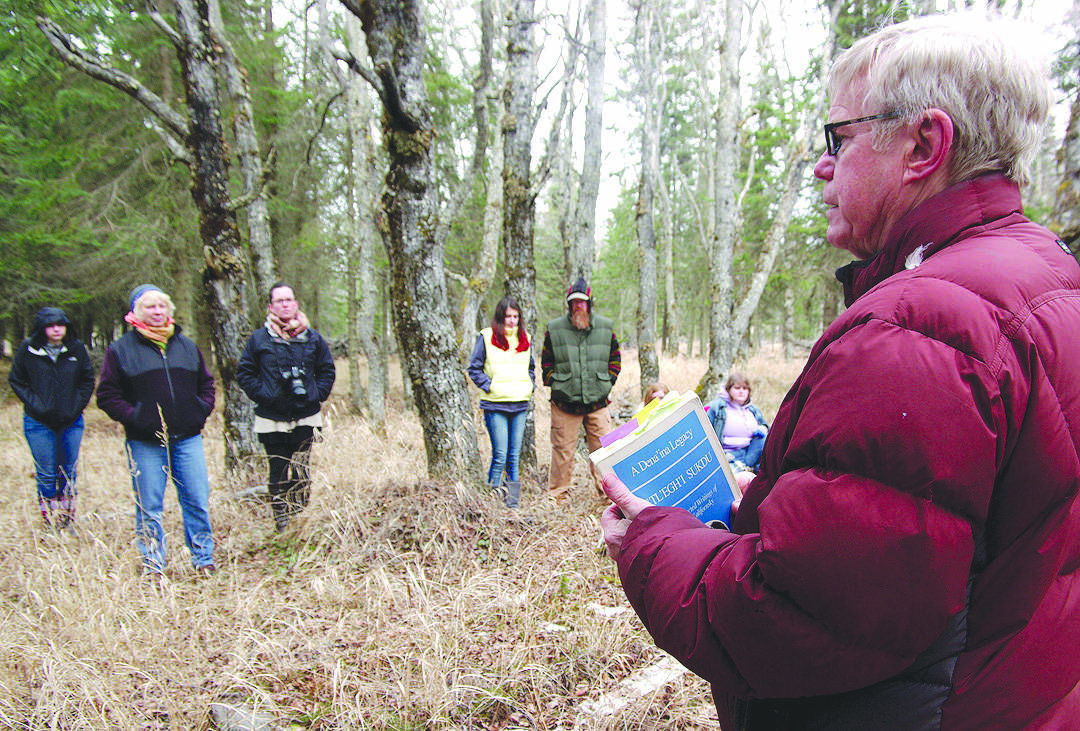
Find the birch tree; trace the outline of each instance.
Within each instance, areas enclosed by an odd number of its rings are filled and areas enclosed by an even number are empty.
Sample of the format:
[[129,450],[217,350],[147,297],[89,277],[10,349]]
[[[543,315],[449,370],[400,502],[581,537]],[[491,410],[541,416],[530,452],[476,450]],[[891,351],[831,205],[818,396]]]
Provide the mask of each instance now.
[[[734,310],[729,327],[738,342],[745,336],[753,313],[757,310],[761,297],[783,245],[797,198],[807,177],[806,173],[813,160],[811,140],[820,128],[820,121],[825,115],[826,94],[823,86],[814,95],[806,110],[801,113],[796,130],[785,147],[781,159],[783,173],[780,195],[764,240],[761,254],[757,258],[757,265],[746,291]],[[829,31],[823,50],[822,62],[827,66],[832,57],[835,46],[835,31],[837,19],[842,7],[840,0],[834,0],[830,8]],[[767,36],[763,53],[771,53],[770,48]],[[724,369],[730,368],[729,360]]]
[[[536,48],[534,39],[535,11],[533,0],[511,0],[508,20],[507,39],[507,73],[503,94],[504,114],[501,127],[503,150],[503,210],[502,247],[506,277],[505,294],[514,297],[521,306],[521,317],[537,334],[536,279],[533,256],[536,193],[531,176],[532,157],[531,148],[535,124],[534,101],[536,70]],[[528,467],[536,467],[533,409],[530,401],[521,456],[522,463]],[[533,337],[534,355],[538,361],[540,343]]]
[[372,68],[364,76],[375,85],[383,107],[382,136],[389,160],[380,216],[390,265],[390,302],[400,345],[424,435],[429,475],[445,478],[479,480],[476,435],[448,303],[443,246],[436,235],[439,219],[437,193],[431,184],[433,177],[432,144],[435,137],[423,74],[425,32],[418,0],[378,3],[343,0],[343,5],[361,21]]
[[660,243],[660,271],[663,277],[664,304],[663,309],[662,342],[665,352],[677,355],[680,351],[681,339],[679,303],[675,295],[674,260],[673,207],[667,183],[661,179],[658,191],[661,226]]
[[586,10],[589,39],[585,52],[587,81],[582,170],[573,222],[574,231],[567,262],[566,281],[573,281],[580,276],[590,282],[596,253],[596,209],[601,170],[604,94],[604,79],[606,60],[606,0],[588,0]]
[[[743,231],[741,195],[735,189],[735,177],[726,171],[735,169],[738,160],[739,120],[730,111],[741,107],[739,83],[739,40],[741,24],[741,5],[732,0],[725,15],[725,36],[723,45],[720,101],[718,105],[716,212],[712,240],[714,247],[710,252],[710,270],[711,292],[709,365],[697,388],[699,395],[713,395],[731,366],[782,248],[798,196],[807,178],[806,173],[812,160],[812,138],[819,128],[826,101],[824,87],[818,87],[809,103],[800,111],[797,106],[791,110],[798,120],[780,156],[779,165],[783,171],[779,193],[756,265],[741,299],[736,302],[732,268],[736,239]],[[828,32],[821,63],[827,68],[835,46],[839,15],[844,7],[841,0],[833,0],[829,8]],[[753,174],[753,164],[748,167],[748,176]]]
[[[502,228],[502,188],[503,146],[500,141],[494,147],[489,167],[492,172],[487,179],[487,191],[481,247],[476,267],[471,275],[464,283],[465,288],[459,323],[463,360],[467,358],[476,336],[476,325],[480,306],[491,285],[495,272],[498,249]],[[480,0],[480,55],[474,80],[472,101],[475,124],[474,150],[470,178],[479,177],[490,133],[489,118],[489,91],[493,82],[493,48],[497,35],[494,20],[494,0]]]
[[640,170],[635,216],[638,247],[639,281],[636,329],[641,387],[659,380],[659,366],[656,348],[657,246],[654,218],[654,209],[659,173],[660,126],[663,106],[662,87],[658,82],[657,73],[661,52],[660,9],[653,0],[642,0],[635,10],[635,63],[638,83],[637,100],[641,112],[640,135]]
[[715,393],[725,372],[734,358],[738,337],[729,326],[732,313],[732,265],[738,231],[737,220],[735,171],[738,165],[738,138],[741,109],[740,63],[742,51],[743,0],[725,0],[723,33],[719,58],[719,89],[715,106],[715,194],[713,200],[713,216],[714,226],[710,232],[709,261],[710,329],[708,367],[697,388],[697,393],[705,399]]
[[[345,108],[346,224],[345,268],[348,326],[347,352],[350,381],[350,402],[354,410],[367,415],[378,430],[385,426],[385,399],[387,376],[380,340],[375,333],[375,317],[381,288],[377,285],[375,273],[375,247],[381,236],[375,224],[377,212],[379,167],[382,160],[374,140],[372,113],[373,101],[366,83],[360,75],[349,73],[338,65],[337,58],[344,57],[354,64],[356,58],[351,49],[363,48],[363,36],[359,21],[351,13],[344,16],[344,28],[349,50],[335,50],[331,35],[331,22],[326,0],[318,0],[320,46]],[[366,387],[361,377],[359,362],[362,354],[368,365]]]
[[154,9],[148,15],[176,49],[184,84],[187,117],[179,113],[137,79],[110,66],[90,50],[93,45],[69,36],[54,21],[40,16],[36,23],[58,55],[69,65],[128,94],[153,114],[153,123],[176,158],[188,164],[192,174],[191,195],[199,214],[199,230],[203,247],[204,265],[202,276],[211,317],[213,348],[225,395],[224,417],[226,469],[232,470],[259,451],[252,435],[253,411],[250,403],[235,382],[236,367],[250,328],[247,316],[246,274],[249,266],[248,253],[241,242],[236,211],[259,194],[254,189],[246,191],[240,199],[231,199],[228,189],[229,156],[222,127],[218,75],[221,49],[212,29],[211,16],[215,11],[216,0],[201,4],[191,0],[175,1],[175,28]]

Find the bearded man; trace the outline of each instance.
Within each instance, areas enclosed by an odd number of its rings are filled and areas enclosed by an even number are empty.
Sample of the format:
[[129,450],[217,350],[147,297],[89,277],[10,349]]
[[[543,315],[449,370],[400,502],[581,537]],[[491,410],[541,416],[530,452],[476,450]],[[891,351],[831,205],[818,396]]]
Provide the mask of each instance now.
[[[551,417],[550,436],[552,456],[549,478],[549,491],[556,498],[566,495],[570,489],[574,457],[580,429],[584,425],[589,453],[600,447],[600,437],[611,430],[608,396],[621,370],[621,355],[612,320],[594,313],[592,307],[591,290],[584,278],[580,278],[569,287],[566,298],[567,314],[548,323],[541,356],[542,383],[551,389]],[[598,490],[600,490],[599,476],[590,463],[590,470]]]

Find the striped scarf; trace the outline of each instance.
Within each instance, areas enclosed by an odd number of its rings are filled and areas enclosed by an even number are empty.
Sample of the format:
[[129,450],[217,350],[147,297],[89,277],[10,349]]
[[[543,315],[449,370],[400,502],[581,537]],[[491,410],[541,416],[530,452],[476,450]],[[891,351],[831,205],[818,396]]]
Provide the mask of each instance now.
[[169,340],[175,332],[175,320],[170,316],[164,326],[151,326],[137,319],[133,312],[128,312],[123,319],[145,337],[155,343],[163,350]]

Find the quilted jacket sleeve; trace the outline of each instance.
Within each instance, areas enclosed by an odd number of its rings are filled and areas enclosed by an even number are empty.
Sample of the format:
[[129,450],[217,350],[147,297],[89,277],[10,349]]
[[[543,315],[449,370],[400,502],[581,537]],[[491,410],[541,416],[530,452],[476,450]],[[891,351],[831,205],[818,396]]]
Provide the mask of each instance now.
[[949,618],[963,608],[976,535],[986,518],[1004,428],[1000,395],[988,366],[953,347],[881,320],[870,320],[849,330],[816,354],[781,407],[769,436],[762,472],[748,490],[735,525],[740,534],[706,528],[686,512],[668,508],[646,508],[628,529],[618,567],[627,596],[658,645],[724,692],[746,697],[792,697],[841,692],[870,684],[900,672],[944,630]]

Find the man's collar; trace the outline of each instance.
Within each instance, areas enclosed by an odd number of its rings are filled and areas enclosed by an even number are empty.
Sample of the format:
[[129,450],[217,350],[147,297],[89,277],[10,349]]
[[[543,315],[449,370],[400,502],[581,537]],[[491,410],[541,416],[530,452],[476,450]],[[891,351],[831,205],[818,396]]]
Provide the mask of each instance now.
[[883,249],[870,259],[852,262],[836,270],[836,277],[844,286],[845,302],[849,306],[859,297],[878,283],[912,265],[916,266],[950,244],[964,230],[1002,218],[1012,213],[1022,213],[1022,204],[1018,185],[1000,173],[990,173],[953,185],[912,209],[898,220]]

